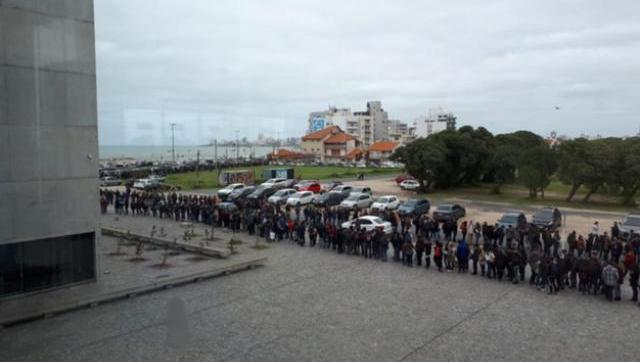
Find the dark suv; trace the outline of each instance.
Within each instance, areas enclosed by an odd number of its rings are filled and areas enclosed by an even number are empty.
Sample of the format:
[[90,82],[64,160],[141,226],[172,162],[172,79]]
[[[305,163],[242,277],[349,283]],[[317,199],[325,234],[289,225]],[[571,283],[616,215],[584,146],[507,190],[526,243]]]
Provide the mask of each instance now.
[[397,210],[398,214],[404,216],[404,215],[413,216],[421,215],[429,212],[430,208],[430,204],[429,200],[423,199],[410,199],[400,204]]
[[466,215],[466,209],[459,204],[449,203],[445,203],[437,206],[435,211],[433,213],[433,219],[437,222],[454,221],[458,220]]
[[562,213],[556,208],[543,208],[538,210],[534,213],[531,221],[531,225],[543,230],[551,231],[555,231],[562,226]]

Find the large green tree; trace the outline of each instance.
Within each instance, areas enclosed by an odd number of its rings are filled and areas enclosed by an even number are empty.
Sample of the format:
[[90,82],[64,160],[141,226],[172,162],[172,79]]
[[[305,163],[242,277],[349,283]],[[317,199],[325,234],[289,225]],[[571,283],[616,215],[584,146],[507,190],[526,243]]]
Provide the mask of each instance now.
[[551,178],[557,167],[556,152],[546,145],[540,145],[535,147],[524,150],[521,155],[518,164],[518,176],[520,180],[529,190],[529,196],[532,198],[537,198],[539,194],[544,199],[544,190],[549,185]]

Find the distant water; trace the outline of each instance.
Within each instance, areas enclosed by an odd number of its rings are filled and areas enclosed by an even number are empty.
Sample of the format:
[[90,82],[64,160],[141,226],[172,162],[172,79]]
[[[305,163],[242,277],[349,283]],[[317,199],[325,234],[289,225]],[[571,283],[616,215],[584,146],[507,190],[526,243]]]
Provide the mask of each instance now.
[[[132,158],[137,160],[158,161],[166,161],[172,159],[172,150],[171,146],[117,146],[99,145],[99,155],[100,159]],[[215,159],[216,155],[215,147],[203,146],[175,146],[176,161],[193,160],[197,159],[197,151],[200,151],[200,159]],[[240,147],[238,151],[240,157],[263,157],[273,151],[273,147],[255,146],[257,147]],[[217,146],[217,157],[222,160],[226,157],[235,158],[236,154],[236,147],[232,146],[227,147],[221,146]]]

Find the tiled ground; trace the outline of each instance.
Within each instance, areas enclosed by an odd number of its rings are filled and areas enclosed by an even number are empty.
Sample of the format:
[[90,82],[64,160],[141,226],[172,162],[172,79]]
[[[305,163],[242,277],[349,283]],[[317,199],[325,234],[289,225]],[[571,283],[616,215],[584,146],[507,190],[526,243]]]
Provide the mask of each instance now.
[[[284,242],[273,244],[261,253],[270,259],[265,267],[97,307],[10,328],[0,332],[0,361],[248,361],[312,361],[383,361],[420,360],[473,361],[518,360],[609,361],[636,360],[640,350],[638,343],[640,307],[627,301],[610,303],[598,296],[584,296],[574,291],[563,291],[558,295],[551,296],[527,285],[500,283],[474,276],[405,267],[393,262],[385,263]],[[168,305],[177,299],[184,303],[187,313],[185,330],[178,331],[189,339],[185,345],[171,345],[169,337],[175,330],[166,324]]]

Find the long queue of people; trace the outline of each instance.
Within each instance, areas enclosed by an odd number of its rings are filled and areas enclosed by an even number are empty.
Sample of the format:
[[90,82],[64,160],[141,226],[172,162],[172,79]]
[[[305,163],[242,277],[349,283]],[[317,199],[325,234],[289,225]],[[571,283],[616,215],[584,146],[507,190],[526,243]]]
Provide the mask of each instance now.
[[608,232],[601,232],[597,221],[585,238],[572,230],[564,241],[558,232],[551,232],[533,228],[526,230],[505,229],[492,224],[469,221],[458,222],[453,220],[438,223],[427,215],[401,217],[393,211],[382,211],[378,216],[392,223],[392,233],[386,233],[381,229],[368,229],[356,222],[346,228],[340,227],[347,221],[369,213],[365,210],[339,208],[293,207],[270,204],[263,200],[253,202],[243,199],[237,200],[232,208],[224,207],[216,196],[133,191],[128,188],[125,192],[102,190],[100,200],[102,212],[106,213],[111,205],[117,214],[139,215],[208,224],[257,235],[271,242],[290,240],[302,246],[321,247],[339,253],[384,261],[390,260],[401,262],[408,267],[433,267],[440,271],[467,273],[499,281],[508,281],[515,284],[526,282],[553,295],[561,290],[575,288],[584,294],[605,295],[608,300],[621,300],[621,287],[627,279],[632,292],[632,301],[638,301],[640,235],[632,233],[623,240],[615,223]]

